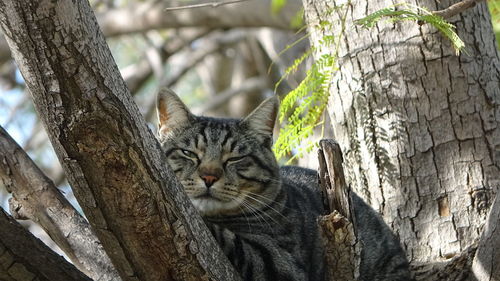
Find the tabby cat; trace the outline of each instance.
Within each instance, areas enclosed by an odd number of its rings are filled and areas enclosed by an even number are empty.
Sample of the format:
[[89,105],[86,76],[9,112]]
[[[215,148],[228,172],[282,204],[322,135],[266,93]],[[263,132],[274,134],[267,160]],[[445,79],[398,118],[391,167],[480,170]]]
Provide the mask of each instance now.
[[[273,128],[278,108],[278,99],[274,97],[266,100],[245,119],[221,119],[193,115],[177,96],[168,89],[163,89],[158,96],[159,138],[170,166],[174,171],[194,205],[198,209],[218,243],[245,281],[255,280],[280,281],[325,280],[322,244],[315,219],[324,212],[318,191],[316,171],[296,167],[279,167],[271,149]],[[367,281],[386,280],[409,280],[407,260],[399,244],[388,228],[369,206],[356,196],[354,196],[355,212],[360,229],[359,235],[364,245],[361,267],[361,280]]]

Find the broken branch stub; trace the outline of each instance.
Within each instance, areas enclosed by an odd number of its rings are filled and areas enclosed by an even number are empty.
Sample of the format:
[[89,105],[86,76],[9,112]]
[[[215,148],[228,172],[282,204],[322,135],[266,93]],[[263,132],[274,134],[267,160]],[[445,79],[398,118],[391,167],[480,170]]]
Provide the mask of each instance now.
[[346,183],[342,166],[342,156],[340,146],[334,140],[328,139],[320,140],[320,149],[318,150],[319,166],[319,180],[324,206],[329,214],[319,218],[318,222],[324,243],[325,251],[325,259],[328,277],[326,278],[331,281],[338,280],[356,280],[359,275],[359,270],[361,247],[360,243],[357,243],[356,232],[353,213],[351,206],[350,189]]

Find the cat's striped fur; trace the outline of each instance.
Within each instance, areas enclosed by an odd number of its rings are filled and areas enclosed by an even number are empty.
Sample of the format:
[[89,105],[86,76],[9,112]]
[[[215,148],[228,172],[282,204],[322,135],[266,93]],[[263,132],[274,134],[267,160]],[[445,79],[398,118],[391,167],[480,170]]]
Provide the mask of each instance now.
[[[318,192],[315,171],[294,167],[279,168],[271,148],[273,128],[278,106],[277,98],[268,99],[244,120],[222,119],[194,116],[172,91],[165,89],[160,92],[158,99],[159,127],[159,138],[170,165],[181,182],[195,207],[199,210],[222,249],[245,280],[307,281],[324,280],[324,269],[322,244],[318,232],[316,220],[323,211]],[[371,261],[366,267],[371,271],[375,263]],[[376,266],[382,266],[388,262],[380,263]]]

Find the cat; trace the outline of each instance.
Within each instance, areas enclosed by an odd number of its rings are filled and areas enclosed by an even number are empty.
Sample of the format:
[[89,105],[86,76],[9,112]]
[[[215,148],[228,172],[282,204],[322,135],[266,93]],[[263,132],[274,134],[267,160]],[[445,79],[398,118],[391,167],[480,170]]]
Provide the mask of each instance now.
[[[323,245],[317,225],[317,217],[324,214],[315,171],[291,166],[280,168],[271,149],[273,129],[279,105],[277,97],[267,99],[244,119],[216,118],[193,115],[186,106],[173,91],[165,88],[158,93],[157,106],[159,124],[158,137],[170,166],[183,186],[191,201],[201,214],[210,230],[224,252],[245,281],[325,281],[325,271]],[[390,280],[410,280],[406,258],[397,240],[377,214],[358,197],[354,195],[355,214],[361,229],[359,235],[364,246],[362,254],[360,281]],[[369,230],[364,230],[362,225],[371,226]]]

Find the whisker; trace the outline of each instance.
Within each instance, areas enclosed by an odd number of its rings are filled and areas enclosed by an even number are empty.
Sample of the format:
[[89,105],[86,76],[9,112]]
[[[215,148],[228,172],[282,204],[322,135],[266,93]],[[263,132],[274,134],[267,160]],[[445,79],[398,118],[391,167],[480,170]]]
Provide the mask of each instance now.
[[[284,216],[281,212],[272,207],[271,206],[270,204],[260,200],[252,196],[256,194],[253,194],[247,193],[247,197],[257,202],[258,203],[260,203],[262,207],[267,207],[271,210],[275,212],[275,213],[279,215],[283,218],[288,221],[288,218]],[[260,211],[263,213],[265,212]]]
[[272,220],[276,223],[277,223],[274,219],[267,214],[261,212],[247,202],[244,202],[243,200],[242,205],[244,206],[249,210],[251,214],[255,216],[260,221],[261,218],[263,222],[266,223],[269,229],[273,229],[267,220],[262,215],[262,214],[266,215]]

